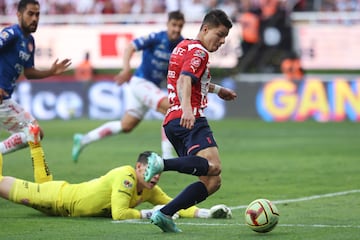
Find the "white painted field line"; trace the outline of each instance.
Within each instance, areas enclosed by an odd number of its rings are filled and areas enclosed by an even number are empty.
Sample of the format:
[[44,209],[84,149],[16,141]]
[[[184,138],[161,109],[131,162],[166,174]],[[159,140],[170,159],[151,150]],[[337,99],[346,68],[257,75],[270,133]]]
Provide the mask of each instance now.
[[[294,202],[299,202],[312,200],[317,199],[333,197],[351,194],[360,193],[360,189],[350,190],[346,191],[330,193],[326,194],[309,196],[310,197],[305,197],[293,199],[277,200],[272,200],[273,203],[278,204],[282,204]],[[360,226],[356,225],[337,225],[315,224],[278,224],[278,226],[289,227],[302,227],[307,228],[305,227],[318,228],[353,228],[360,229]],[[198,223],[192,222],[178,222],[177,225],[186,225],[209,226],[246,226],[245,224],[235,223],[206,223],[202,222]],[[112,221],[112,223],[123,223],[144,224],[151,224],[147,221],[136,219],[129,219],[131,220]],[[242,205],[238,206],[230,207],[232,210],[241,209],[245,209],[248,205]]]
[[[337,225],[317,224],[278,224],[278,226],[283,227],[294,227],[315,228],[353,228],[360,229],[360,226],[354,225]],[[226,227],[237,226],[246,226],[246,224],[234,223],[214,223],[196,222],[178,222],[175,224],[180,225],[186,225],[207,226],[222,226]],[[142,224],[146,225],[150,224],[150,222],[142,220],[137,219],[137,220],[134,219],[132,220],[112,221],[112,223],[122,224],[126,223],[129,224]]]
[[[338,192],[331,193],[319,195],[315,195],[307,197],[303,197],[294,199],[276,200],[272,200],[273,203],[276,204],[282,204],[296,202],[308,201],[311,200],[325,198],[340,196],[345,195],[356,193],[360,193],[360,189],[353,189],[355,190],[350,190],[346,191]],[[240,209],[244,209],[248,206],[246,205],[241,205],[239,206],[229,207],[233,210]]]

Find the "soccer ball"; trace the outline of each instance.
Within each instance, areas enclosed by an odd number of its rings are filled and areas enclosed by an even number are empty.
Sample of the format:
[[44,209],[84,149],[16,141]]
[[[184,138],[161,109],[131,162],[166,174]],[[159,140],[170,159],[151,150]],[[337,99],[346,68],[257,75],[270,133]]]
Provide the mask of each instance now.
[[278,223],[280,214],[276,206],[270,201],[266,199],[256,199],[250,203],[246,209],[245,214],[245,221],[246,225],[256,232],[263,233],[269,232],[273,230]]

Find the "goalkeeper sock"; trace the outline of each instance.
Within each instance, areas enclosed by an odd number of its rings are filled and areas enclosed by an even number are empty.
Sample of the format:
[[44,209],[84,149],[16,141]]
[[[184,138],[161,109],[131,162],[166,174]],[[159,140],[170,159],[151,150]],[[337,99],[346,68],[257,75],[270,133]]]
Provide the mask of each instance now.
[[45,155],[40,143],[36,144],[32,142],[28,142],[29,146],[30,146],[30,150],[33,166],[34,174],[34,178],[36,183],[41,183],[54,180],[53,179],[52,174],[50,173],[47,162],[45,160]]
[[183,156],[185,157],[181,157],[172,159],[164,159],[164,171],[171,171],[171,170],[193,175],[198,176],[206,176],[208,172],[209,166],[208,162],[205,158],[197,156]]
[[206,186],[201,181],[191,184],[187,187],[177,196],[160,210],[163,214],[170,216],[172,216],[177,212],[182,209],[186,209],[205,200],[208,196],[208,192]]
[[121,122],[119,121],[111,121],[104,123],[104,124],[97,128],[92,130],[83,136],[82,143],[82,145],[86,145],[90,143],[101,139],[106,137],[115,135],[120,133],[122,130]]

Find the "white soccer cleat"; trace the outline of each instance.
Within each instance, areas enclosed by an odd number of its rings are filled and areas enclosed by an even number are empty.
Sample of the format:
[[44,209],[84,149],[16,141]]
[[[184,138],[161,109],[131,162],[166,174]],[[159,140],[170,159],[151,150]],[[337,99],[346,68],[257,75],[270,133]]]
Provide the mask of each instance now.
[[232,212],[230,208],[223,204],[218,204],[220,205],[216,205],[210,208],[210,217],[213,218],[220,218],[225,219],[232,218]]
[[26,140],[29,142],[35,143],[36,144],[40,142],[41,141],[40,134],[40,129],[39,125],[30,123],[28,123],[22,130],[26,136]]

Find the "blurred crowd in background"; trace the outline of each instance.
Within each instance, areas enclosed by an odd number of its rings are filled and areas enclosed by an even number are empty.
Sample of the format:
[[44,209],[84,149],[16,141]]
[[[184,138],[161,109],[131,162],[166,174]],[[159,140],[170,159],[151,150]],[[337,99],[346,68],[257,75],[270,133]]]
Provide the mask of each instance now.
[[[176,10],[181,10],[185,15],[186,22],[201,22],[205,13],[214,8],[219,8],[225,11],[233,20],[241,25],[241,46],[236,71],[246,73],[261,72],[265,73],[282,72],[290,79],[302,79],[304,72],[300,62],[300,56],[294,45],[293,25],[292,12],[316,13],[323,12],[327,13],[338,12],[355,12],[360,10],[360,0],[39,0],[42,15],[55,16],[61,19],[66,19],[62,15],[73,15],[78,16],[96,14],[101,17],[113,14],[123,17],[118,23],[133,23],[142,16],[150,15],[151,21],[140,21],[140,23],[154,23],[155,14],[161,15]],[[18,0],[0,0],[0,16],[16,16]],[[338,23],[345,24],[350,21],[334,18],[329,20],[320,20],[324,23]],[[351,23],[359,23],[360,19],[355,19]],[[326,14],[330,16],[335,14]]]
[[[175,10],[182,10],[186,15],[191,16],[197,15],[201,16],[210,9],[214,8],[218,8],[222,9],[235,19],[241,13],[253,8],[258,8],[263,4],[272,0],[40,0],[42,14],[51,14],[55,15],[72,14],[152,14],[164,13]],[[276,0],[288,11],[360,11],[360,0]],[[18,0],[0,0],[0,15],[15,15]]]

